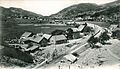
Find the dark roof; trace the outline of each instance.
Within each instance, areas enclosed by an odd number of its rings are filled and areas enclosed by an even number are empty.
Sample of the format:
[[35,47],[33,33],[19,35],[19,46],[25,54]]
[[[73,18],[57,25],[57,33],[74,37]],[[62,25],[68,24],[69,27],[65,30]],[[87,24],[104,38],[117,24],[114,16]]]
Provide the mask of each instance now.
[[120,32],[120,28],[117,28],[113,30],[115,31],[119,30]]
[[38,43],[43,39],[47,39],[45,37],[37,36],[38,35],[33,35],[33,36],[28,38],[28,40],[33,41]]
[[52,36],[48,34],[43,34],[42,38],[43,37],[45,37],[47,40]]
[[78,32],[80,30],[77,28],[69,28],[74,32]]

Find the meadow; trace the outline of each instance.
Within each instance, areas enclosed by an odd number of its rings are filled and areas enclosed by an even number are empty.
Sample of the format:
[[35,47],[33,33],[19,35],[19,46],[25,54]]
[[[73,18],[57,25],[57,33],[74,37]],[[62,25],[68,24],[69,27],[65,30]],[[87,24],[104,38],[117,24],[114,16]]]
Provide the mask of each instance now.
[[[51,32],[57,29],[61,30],[65,30],[71,27],[74,27],[72,26],[64,25],[60,24],[62,25],[52,24],[20,24],[22,25],[17,25],[16,27],[16,25],[12,27],[9,27],[1,28],[2,30],[2,36],[4,39],[8,39],[19,38],[23,33],[27,31],[29,32],[38,33],[42,33],[40,32],[50,34]],[[108,27],[109,25],[109,23],[101,22],[87,21],[82,21],[81,24],[82,22],[86,23],[84,22],[89,23],[96,24],[102,27]]]
[[9,39],[10,37],[10,39],[18,37],[16,38],[19,38],[24,32],[28,31],[29,32],[38,33],[42,33],[40,32],[50,34],[51,32],[57,29],[61,30],[65,30],[71,27],[73,27],[73,26],[59,25],[42,25],[38,26],[30,25],[23,25],[25,26],[21,25],[23,26],[18,25],[20,26],[16,26],[9,28],[10,27],[6,28],[2,28],[2,37],[6,39]]

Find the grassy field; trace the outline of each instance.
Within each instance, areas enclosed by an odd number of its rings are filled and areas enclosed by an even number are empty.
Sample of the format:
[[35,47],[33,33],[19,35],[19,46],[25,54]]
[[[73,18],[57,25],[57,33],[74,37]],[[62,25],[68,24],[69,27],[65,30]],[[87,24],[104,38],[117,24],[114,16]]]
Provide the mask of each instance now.
[[[4,39],[15,38],[17,37],[18,39],[22,34],[23,33],[26,31],[29,31],[35,33],[40,33],[41,32],[46,33],[50,33],[55,30],[57,29],[64,30],[65,30],[69,28],[74,26],[59,25],[56,25],[52,24],[54,25],[50,24],[45,24],[47,25],[43,24],[44,25],[40,24],[42,25],[38,24],[39,25],[35,24],[24,24],[20,25],[11,27],[3,28],[5,27],[1,28],[2,30],[2,36]],[[102,22],[87,21],[86,21],[82,21],[81,24],[82,22],[86,23],[84,22],[89,23],[96,24],[102,27],[107,27],[110,25],[108,23]]]
[[3,37],[9,39],[7,38],[11,38],[20,37],[22,34],[23,33],[26,31],[29,31],[35,33],[40,33],[41,32],[46,33],[50,33],[55,30],[57,29],[64,30],[68,29],[69,28],[73,26],[58,25],[47,25],[35,26],[31,25],[27,25],[25,26],[15,26],[11,28],[2,28],[2,35]]

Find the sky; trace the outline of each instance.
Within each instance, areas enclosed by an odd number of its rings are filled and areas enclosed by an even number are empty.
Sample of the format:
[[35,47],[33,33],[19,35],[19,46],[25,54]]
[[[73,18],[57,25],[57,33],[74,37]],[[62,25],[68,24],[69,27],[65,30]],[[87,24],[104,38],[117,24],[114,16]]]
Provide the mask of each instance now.
[[5,8],[13,7],[20,8],[30,11],[34,12],[38,14],[45,15],[43,16],[48,16],[52,14],[54,14],[65,8],[75,4],[84,3],[94,3],[98,4],[98,5],[107,3],[115,1],[116,0],[0,0],[0,6],[7,7]]

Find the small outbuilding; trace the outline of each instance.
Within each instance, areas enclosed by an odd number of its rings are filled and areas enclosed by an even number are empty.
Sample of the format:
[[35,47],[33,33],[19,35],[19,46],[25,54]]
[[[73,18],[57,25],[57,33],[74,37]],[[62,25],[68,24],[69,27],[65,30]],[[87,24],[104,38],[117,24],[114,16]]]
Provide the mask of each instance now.
[[67,55],[66,55],[63,57],[72,63],[74,63],[77,59],[77,57],[73,56],[75,55],[69,54]]
[[28,39],[26,38],[33,36],[33,33],[29,32],[24,32],[20,38],[19,41],[19,43],[22,43]]

